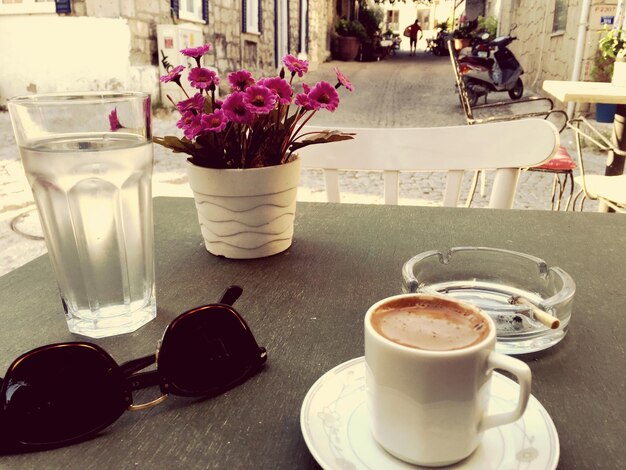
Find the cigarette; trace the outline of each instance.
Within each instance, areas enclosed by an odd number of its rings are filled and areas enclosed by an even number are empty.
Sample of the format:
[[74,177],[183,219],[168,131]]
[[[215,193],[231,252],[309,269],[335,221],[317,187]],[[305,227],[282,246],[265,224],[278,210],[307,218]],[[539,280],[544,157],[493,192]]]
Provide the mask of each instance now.
[[522,297],[516,296],[512,296],[509,301],[509,303],[523,305],[529,308],[533,314],[533,318],[537,320],[546,326],[552,329],[557,329],[560,325],[560,320],[552,315],[540,309],[530,301]]

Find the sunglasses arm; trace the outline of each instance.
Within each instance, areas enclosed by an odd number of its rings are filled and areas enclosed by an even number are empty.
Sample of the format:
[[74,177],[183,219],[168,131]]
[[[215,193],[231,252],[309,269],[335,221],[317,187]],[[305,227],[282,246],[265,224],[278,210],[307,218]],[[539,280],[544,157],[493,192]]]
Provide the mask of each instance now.
[[223,304],[233,306],[234,304],[242,294],[243,290],[240,286],[234,285],[230,285],[232,286],[227,287],[225,291],[218,302],[219,304]]

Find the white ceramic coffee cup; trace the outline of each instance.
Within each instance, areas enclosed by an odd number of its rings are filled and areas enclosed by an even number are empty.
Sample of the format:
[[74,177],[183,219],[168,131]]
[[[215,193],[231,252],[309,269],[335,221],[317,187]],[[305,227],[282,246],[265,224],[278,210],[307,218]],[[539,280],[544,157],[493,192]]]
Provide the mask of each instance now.
[[[496,329],[491,317],[472,305],[444,297],[421,294],[404,294],[383,299],[370,307],[365,315],[365,347],[367,403],[372,433],[377,442],[392,455],[408,463],[431,466],[441,466],[453,464],[467,457],[478,447],[483,431],[492,427],[514,422],[524,413],[530,395],[531,375],[529,367],[522,361],[494,352],[496,340]],[[437,305],[445,302],[482,315],[489,327],[489,333],[480,342],[461,349],[440,351],[424,350],[398,344],[384,337],[373,328],[371,321],[372,313],[388,302],[403,298],[413,298],[421,303],[436,301]],[[493,369],[502,369],[516,376],[520,386],[517,406],[511,411],[493,415],[486,415],[490,393],[490,380]]]

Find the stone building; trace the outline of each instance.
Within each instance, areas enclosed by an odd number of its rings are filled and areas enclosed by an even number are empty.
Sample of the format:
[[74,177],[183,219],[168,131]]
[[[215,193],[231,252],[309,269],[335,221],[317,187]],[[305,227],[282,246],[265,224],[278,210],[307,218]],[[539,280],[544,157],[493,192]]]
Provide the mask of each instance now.
[[[177,49],[211,42],[214,48],[204,59],[204,64],[216,69],[221,76],[240,68],[246,68],[257,74],[276,73],[283,54],[292,53],[309,59],[312,67],[328,58],[330,53],[330,35],[335,19],[334,0],[313,1],[307,0],[0,0],[0,48],[6,65],[0,76],[0,105],[5,104],[7,97],[36,92],[103,90],[139,90],[150,92],[155,102],[162,101],[161,88],[158,78],[166,65],[176,65],[181,59]],[[165,55],[166,45],[173,49]]]
[[[615,17],[618,0],[589,0],[589,15],[581,20],[585,27],[584,35],[580,35],[581,11],[585,0],[485,0],[485,14],[496,16],[499,20],[499,34],[507,34],[512,31],[513,35],[518,37],[518,41],[513,42],[510,47],[520,61],[525,71],[525,86],[539,92],[543,80],[570,80],[577,65],[580,69],[579,80],[594,80],[592,72],[600,34],[605,24],[610,26],[616,21]],[[582,41],[584,44],[582,56],[576,57],[576,50],[578,41]]]

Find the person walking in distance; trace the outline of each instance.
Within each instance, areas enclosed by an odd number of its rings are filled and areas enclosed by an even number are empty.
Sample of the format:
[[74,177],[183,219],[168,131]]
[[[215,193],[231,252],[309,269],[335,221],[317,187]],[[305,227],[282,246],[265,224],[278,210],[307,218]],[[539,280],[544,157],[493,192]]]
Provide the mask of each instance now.
[[418,32],[419,34],[419,40],[423,36],[423,32],[418,19],[416,19],[414,23],[406,28],[404,32],[404,35],[410,38],[410,55],[415,55],[416,51],[417,44],[418,38]]

